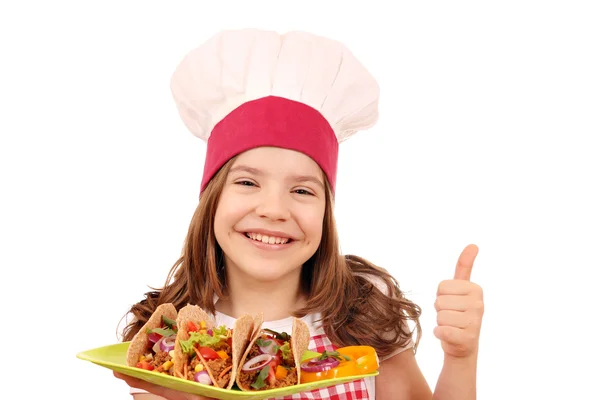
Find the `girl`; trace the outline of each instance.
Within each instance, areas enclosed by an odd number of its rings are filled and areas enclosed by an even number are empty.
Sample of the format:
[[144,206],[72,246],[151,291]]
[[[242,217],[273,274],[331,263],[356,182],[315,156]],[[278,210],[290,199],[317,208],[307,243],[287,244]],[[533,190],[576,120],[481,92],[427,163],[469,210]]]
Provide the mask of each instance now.
[[[338,143],[377,122],[379,89],[375,80],[341,43],[301,32],[278,33],[246,29],[221,32],[186,56],[173,75],[171,87],[181,117],[192,133],[208,142],[199,204],[192,219],[181,257],[172,268],[163,288],[149,293],[129,310],[135,318],[124,330],[124,342],[130,340],[161,303],[173,303],[178,310],[190,302],[215,315],[218,324],[232,325],[237,316],[263,312],[266,329],[291,332],[292,315],[301,318],[309,325],[311,336],[309,349],[320,352],[357,344],[373,346],[381,359],[378,377],[295,395],[291,399],[431,399],[432,393],[416,363],[414,354],[422,331],[418,320],[422,310],[403,295],[396,280],[383,269],[357,256],[341,256],[333,212],[337,163]],[[478,248],[469,245],[459,258],[454,279],[440,283],[436,305],[439,321],[434,333],[441,341],[445,353],[444,366],[433,395],[437,399],[474,399],[478,340],[483,311],[482,290],[468,279]],[[175,391],[115,373],[129,384],[135,400],[160,398],[197,400],[201,397]]]

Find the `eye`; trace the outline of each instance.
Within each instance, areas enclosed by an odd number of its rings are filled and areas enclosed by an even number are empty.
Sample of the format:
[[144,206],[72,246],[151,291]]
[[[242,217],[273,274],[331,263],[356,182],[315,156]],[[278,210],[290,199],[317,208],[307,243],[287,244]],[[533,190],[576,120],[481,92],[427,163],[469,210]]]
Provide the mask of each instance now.
[[304,189],[297,189],[293,191],[295,193],[303,195],[312,195],[314,194]]
[[243,186],[256,186],[252,181],[246,180],[243,180],[235,182],[235,184]]

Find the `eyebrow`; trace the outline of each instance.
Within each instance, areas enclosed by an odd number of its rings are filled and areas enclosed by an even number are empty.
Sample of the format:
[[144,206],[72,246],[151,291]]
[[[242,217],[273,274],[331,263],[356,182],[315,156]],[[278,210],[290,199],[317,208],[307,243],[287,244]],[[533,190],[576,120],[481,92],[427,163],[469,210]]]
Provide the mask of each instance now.
[[265,174],[260,170],[252,167],[241,165],[233,167],[232,167],[229,172],[230,174],[236,172],[240,171],[249,173],[252,174],[261,176]]
[[[309,175],[295,175],[290,178],[291,181],[299,183],[302,182],[312,182],[320,186],[325,191],[325,186],[323,182],[315,176]],[[232,167],[229,172],[230,174],[236,172],[246,172],[258,176],[263,176],[266,174],[261,170],[256,168],[243,165],[237,165],[239,166]]]

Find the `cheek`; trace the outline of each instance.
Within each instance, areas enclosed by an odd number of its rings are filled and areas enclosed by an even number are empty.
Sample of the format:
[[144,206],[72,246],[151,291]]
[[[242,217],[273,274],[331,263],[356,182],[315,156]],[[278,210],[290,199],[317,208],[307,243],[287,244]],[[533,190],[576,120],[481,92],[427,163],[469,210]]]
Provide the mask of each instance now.
[[303,230],[307,236],[307,239],[309,239],[312,245],[318,246],[320,242],[322,235],[324,215],[324,211],[316,210],[312,210],[312,212],[307,212],[304,214],[305,216],[302,221]]
[[218,206],[216,211],[214,224],[215,234],[224,234],[230,232],[235,225],[246,215],[248,214],[248,207],[244,201],[240,201],[230,196],[223,196],[223,197]]

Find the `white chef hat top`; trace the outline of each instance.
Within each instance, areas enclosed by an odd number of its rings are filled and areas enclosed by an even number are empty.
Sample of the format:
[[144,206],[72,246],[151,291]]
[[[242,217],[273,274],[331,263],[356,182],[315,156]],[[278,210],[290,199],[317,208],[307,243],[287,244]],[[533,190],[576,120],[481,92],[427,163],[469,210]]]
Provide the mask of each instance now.
[[202,189],[225,162],[239,153],[258,146],[278,146],[302,151],[313,158],[327,174],[331,187],[335,186],[338,144],[358,131],[374,126],[378,118],[379,87],[375,79],[341,42],[308,33],[296,31],[283,34],[255,29],[224,30],[188,53],[177,67],[171,79],[172,94],[183,122],[194,135],[208,142]]

